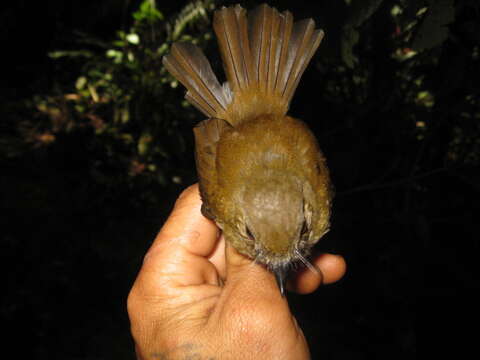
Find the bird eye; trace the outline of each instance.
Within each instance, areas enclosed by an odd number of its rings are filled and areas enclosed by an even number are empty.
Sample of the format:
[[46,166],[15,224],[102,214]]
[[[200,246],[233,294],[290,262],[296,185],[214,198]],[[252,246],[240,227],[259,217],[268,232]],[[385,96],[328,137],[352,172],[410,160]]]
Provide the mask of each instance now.
[[302,238],[309,230],[308,227],[307,222],[305,219],[302,225],[301,234]]
[[252,240],[254,240],[254,237],[252,233],[248,227],[246,227],[246,233],[248,237]]

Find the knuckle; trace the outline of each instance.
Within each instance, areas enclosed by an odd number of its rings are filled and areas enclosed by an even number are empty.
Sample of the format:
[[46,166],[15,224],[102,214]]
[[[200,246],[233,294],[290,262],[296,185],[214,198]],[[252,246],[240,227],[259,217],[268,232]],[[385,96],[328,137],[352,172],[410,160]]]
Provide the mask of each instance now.
[[127,312],[131,320],[134,320],[136,314],[137,314],[139,307],[139,300],[136,286],[134,285],[130,291],[127,298]]
[[192,185],[191,185],[182,191],[177,200],[177,202],[180,201],[185,200],[183,199],[188,198],[193,195],[197,193],[198,193],[198,185],[196,184]]

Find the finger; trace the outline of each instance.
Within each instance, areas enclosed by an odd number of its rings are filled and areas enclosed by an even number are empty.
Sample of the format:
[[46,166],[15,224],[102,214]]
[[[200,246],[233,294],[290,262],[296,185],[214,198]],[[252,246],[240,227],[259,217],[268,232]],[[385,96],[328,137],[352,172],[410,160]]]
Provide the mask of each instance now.
[[207,258],[215,248],[218,241],[218,230],[214,223],[204,217],[200,212],[201,202],[197,185],[193,185],[185,190],[179,197],[171,214],[160,231],[145,257],[140,276],[141,280],[146,281],[153,292],[158,286],[169,287],[205,284],[218,284],[217,272]]
[[157,244],[162,244],[169,241],[175,241],[178,246],[193,254],[206,257],[209,256],[216,246],[219,230],[214,223],[203,216],[200,211],[202,203],[199,192],[198,185],[196,184],[189,187],[182,192],[176,202],[173,210],[169,217],[161,229],[152,246],[154,250]]
[[287,286],[289,290],[297,292],[297,293],[306,294],[313,292],[322,284],[328,284],[333,283],[341,279],[344,275],[346,271],[346,263],[343,257],[339,255],[327,254],[321,254],[315,258],[313,262],[319,271],[317,273],[307,268],[303,268],[295,274],[292,274],[292,277]]

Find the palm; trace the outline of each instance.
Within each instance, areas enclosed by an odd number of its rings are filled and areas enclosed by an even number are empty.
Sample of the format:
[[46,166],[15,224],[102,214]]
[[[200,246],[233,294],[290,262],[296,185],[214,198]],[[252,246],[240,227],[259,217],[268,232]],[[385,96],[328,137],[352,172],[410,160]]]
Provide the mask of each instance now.
[[[132,332],[136,345],[137,354],[140,359],[162,358],[171,359],[192,357],[202,359],[216,358],[227,359],[308,359],[308,348],[301,330],[290,312],[285,298],[281,297],[272,274],[262,266],[239,254],[220,237],[216,226],[200,214],[201,201],[198,192],[198,188],[194,186],[185,191],[178,201],[172,214],[165,224],[145,257],[142,268],[129,295],[128,306]],[[321,282],[332,282],[338,280],[346,270],[343,258],[331,255],[323,255],[314,261],[321,271],[317,274],[308,271],[298,274],[290,286],[294,291],[307,293],[315,290]]]

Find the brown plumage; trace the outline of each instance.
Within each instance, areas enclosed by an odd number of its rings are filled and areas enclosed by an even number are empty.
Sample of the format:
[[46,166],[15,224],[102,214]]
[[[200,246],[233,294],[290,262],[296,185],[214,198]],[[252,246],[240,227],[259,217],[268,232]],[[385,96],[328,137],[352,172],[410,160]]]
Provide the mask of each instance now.
[[290,11],[280,12],[264,3],[252,11],[247,18],[246,11],[238,5],[215,11],[213,23],[228,82],[221,85],[214,74],[207,59],[198,47],[185,43],[175,43],[170,54],[162,59],[165,66],[188,90],[185,98],[210,118],[195,126],[196,160],[204,215],[215,221],[223,231],[226,239],[241,253],[265,265],[275,273],[282,295],[288,267],[294,262],[300,261],[309,265],[305,258],[314,244],[328,231],[331,202],[331,190],[328,168],[314,136],[303,122],[286,115],[288,108],[301,76],[323,38],[323,30],[315,30],[315,22],[311,19],[294,22]]

